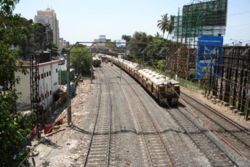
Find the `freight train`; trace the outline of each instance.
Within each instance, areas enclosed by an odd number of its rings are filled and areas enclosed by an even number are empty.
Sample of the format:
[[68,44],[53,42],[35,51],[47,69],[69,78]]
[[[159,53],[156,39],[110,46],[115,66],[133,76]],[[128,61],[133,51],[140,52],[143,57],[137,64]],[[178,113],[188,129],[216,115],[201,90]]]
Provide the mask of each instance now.
[[104,57],[125,71],[129,74],[143,86],[160,104],[160,105],[177,106],[180,93],[180,87],[179,82],[165,76],[149,69],[143,68],[141,68],[139,64],[131,62],[127,60],[120,58],[112,57],[114,56],[105,55]]

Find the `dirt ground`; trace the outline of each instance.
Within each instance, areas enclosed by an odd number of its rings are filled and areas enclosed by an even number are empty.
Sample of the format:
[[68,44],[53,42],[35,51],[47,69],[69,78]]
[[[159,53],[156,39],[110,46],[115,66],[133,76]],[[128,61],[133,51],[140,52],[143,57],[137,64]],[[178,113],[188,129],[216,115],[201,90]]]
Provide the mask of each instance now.
[[[72,100],[72,119],[73,125],[71,128],[67,127],[66,117],[67,109],[64,110],[58,118],[59,119],[64,118],[64,124],[60,125],[59,129],[54,130],[51,134],[46,135],[42,134],[42,141],[35,149],[35,153],[39,155],[33,157],[35,161],[36,166],[43,167],[47,166],[56,167],[62,167],[81,166],[82,162],[81,160],[83,156],[83,152],[88,139],[84,133],[80,132],[81,126],[84,122],[84,115],[87,113],[82,110],[84,102],[87,100],[92,88],[89,78],[84,78],[84,81],[79,83],[76,93],[77,94]],[[33,141],[33,145],[37,144],[37,141]]]
[[212,100],[205,97],[202,91],[199,91],[190,89],[183,87],[181,87],[181,91],[190,95],[195,98],[200,100],[204,103],[208,105],[224,115],[232,120],[236,122],[242,126],[250,130],[250,120],[246,121],[244,115],[241,115],[237,113],[234,113],[232,109],[231,110],[229,106],[226,106],[221,103],[216,103],[212,102]]

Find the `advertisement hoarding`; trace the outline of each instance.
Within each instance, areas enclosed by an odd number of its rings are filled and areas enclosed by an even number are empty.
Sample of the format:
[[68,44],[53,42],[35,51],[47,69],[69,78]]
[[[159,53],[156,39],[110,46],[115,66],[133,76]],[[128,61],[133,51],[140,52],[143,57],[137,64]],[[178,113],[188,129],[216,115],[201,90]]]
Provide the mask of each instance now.
[[219,69],[215,69],[222,63],[222,55],[223,37],[221,36],[203,36],[205,35],[198,37],[198,46],[196,60],[196,79],[207,79],[213,74],[220,75],[219,73]]

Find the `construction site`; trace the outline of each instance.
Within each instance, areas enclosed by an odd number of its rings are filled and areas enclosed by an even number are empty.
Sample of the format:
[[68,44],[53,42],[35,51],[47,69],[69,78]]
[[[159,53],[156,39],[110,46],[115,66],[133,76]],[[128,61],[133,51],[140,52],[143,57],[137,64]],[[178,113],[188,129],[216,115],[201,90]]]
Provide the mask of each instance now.
[[[249,46],[223,46],[223,37],[226,31],[227,11],[227,7],[228,3],[227,0],[214,0],[210,1],[193,1],[190,5],[185,5],[175,18],[174,31],[174,36],[181,45],[173,46],[168,53],[171,56],[166,56],[166,66],[167,70],[173,71],[182,78],[189,79],[190,74],[195,68],[197,82],[203,84],[206,82],[211,97],[218,101],[224,101],[225,105],[229,105],[237,112],[246,115],[246,119],[248,119],[249,113],[249,102],[250,90],[249,85],[250,81],[249,79],[250,75],[249,71],[250,57]],[[219,37],[216,39],[206,39],[206,43],[199,43],[199,36],[210,36]],[[208,41],[219,39],[221,40],[220,44]]]

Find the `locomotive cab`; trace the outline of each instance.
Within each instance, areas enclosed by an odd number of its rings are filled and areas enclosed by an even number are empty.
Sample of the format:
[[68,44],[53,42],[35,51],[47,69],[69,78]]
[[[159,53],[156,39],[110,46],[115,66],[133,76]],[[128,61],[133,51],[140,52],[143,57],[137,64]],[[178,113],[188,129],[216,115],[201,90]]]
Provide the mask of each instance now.
[[159,85],[159,101],[161,105],[163,105],[176,106],[178,102],[179,94],[179,85],[172,84],[172,83],[168,81],[169,82],[167,82],[163,84]]

